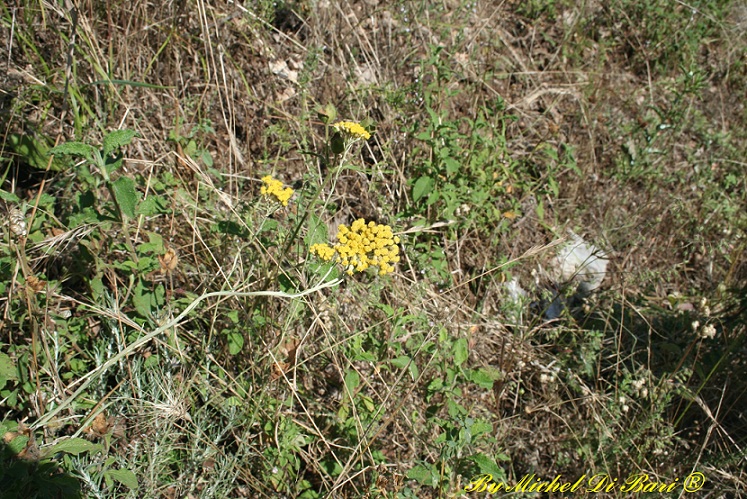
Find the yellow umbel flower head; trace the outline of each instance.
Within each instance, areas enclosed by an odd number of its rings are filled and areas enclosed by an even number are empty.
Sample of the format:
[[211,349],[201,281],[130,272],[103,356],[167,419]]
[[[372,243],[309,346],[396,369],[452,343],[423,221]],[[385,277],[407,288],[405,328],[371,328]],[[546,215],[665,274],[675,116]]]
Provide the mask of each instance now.
[[291,187],[283,188],[283,184],[280,180],[274,179],[272,176],[268,175],[261,178],[264,185],[262,186],[260,191],[263,196],[274,196],[283,206],[287,206],[294,192]]
[[391,228],[387,225],[377,224],[372,221],[367,223],[362,219],[357,219],[349,228],[343,224],[339,227],[337,237],[338,243],[331,247],[326,244],[314,244],[309,251],[326,261],[338,261],[346,268],[346,272],[351,275],[355,272],[362,272],[373,266],[378,268],[379,275],[384,275],[394,271],[394,266],[400,259],[398,255],[400,238],[393,235]]
[[369,132],[365,130],[365,128],[359,124],[354,122],[344,121],[333,124],[333,127],[341,133],[346,136],[353,139],[361,139],[368,140],[371,136]]

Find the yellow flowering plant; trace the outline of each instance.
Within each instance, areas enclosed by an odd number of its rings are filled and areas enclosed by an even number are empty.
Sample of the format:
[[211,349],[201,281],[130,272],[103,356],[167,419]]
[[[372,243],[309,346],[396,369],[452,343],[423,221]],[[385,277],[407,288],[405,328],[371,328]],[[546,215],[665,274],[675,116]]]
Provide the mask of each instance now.
[[385,275],[394,271],[394,266],[400,259],[398,255],[400,238],[392,233],[391,227],[371,221],[366,223],[364,219],[357,219],[349,228],[344,225],[340,225],[336,238],[338,242],[332,246],[325,243],[311,245],[310,252],[325,261],[336,261],[346,268],[346,272],[351,275],[355,272],[362,272],[371,267],[378,267],[378,275]]
[[288,206],[289,201],[295,191],[289,187],[284,188],[283,184],[280,180],[274,179],[271,175],[266,175],[260,180],[265,184],[261,187],[260,191],[263,196],[272,196],[284,206]]
[[339,132],[350,139],[356,140],[361,139],[368,140],[371,136],[369,132],[359,123],[347,121],[341,121],[332,125]]

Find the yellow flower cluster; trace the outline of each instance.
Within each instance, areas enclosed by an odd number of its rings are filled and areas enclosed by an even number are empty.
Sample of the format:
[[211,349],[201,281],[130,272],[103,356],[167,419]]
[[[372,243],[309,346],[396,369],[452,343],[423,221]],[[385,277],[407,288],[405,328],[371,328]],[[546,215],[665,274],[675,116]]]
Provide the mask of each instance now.
[[398,247],[400,240],[399,236],[394,236],[390,227],[386,225],[381,225],[371,221],[367,223],[362,219],[357,219],[349,228],[344,225],[340,225],[337,236],[338,243],[331,247],[326,244],[315,244],[309,250],[325,261],[330,261],[334,258],[346,268],[346,272],[351,275],[355,272],[362,272],[371,266],[378,266],[380,276],[393,272],[395,263],[399,262]]
[[360,124],[353,122],[344,121],[342,122],[338,122],[333,125],[337,130],[346,135],[352,138],[357,139],[361,138],[367,140],[371,137],[370,133],[363,128]]
[[273,195],[283,206],[287,206],[291,197],[294,192],[291,187],[283,188],[283,183],[279,180],[273,178],[269,175],[266,176],[262,177],[261,181],[265,184],[261,188],[261,194],[267,196]]

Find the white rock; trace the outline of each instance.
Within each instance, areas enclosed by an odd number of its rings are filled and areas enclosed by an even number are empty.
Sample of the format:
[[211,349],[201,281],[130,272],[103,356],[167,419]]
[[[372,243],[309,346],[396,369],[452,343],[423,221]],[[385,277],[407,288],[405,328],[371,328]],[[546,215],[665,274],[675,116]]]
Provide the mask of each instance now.
[[577,282],[579,293],[587,295],[600,287],[606,275],[606,271],[609,260],[606,253],[592,244],[588,243],[582,238],[569,230],[570,241],[560,248],[552,264],[560,282]]

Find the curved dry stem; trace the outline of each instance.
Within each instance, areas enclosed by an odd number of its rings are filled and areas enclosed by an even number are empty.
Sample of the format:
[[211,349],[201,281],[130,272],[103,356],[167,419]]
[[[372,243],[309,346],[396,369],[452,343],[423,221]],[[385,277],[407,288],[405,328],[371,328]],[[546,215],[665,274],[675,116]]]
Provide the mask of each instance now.
[[[241,298],[263,296],[294,299],[299,298],[323,289],[335,286],[340,283],[342,279],[336,279],[318,285],[299,293],[293,294],[277,291],[265,291],[245,292],[223,291],[205,293],[195,299],[178,315],[170,321],[141,337],[82,378],[82,383],[75,392],[62,403],[29,426],[33,430],[45,425],[60,412],[70,406],[75,399],[96,379],[105,373],[108,369],[146,344],[165,331],[178,326],[182,320],[202,302],[208,298],[235,297]],[[324,278],[328,277],[329,271]]]

